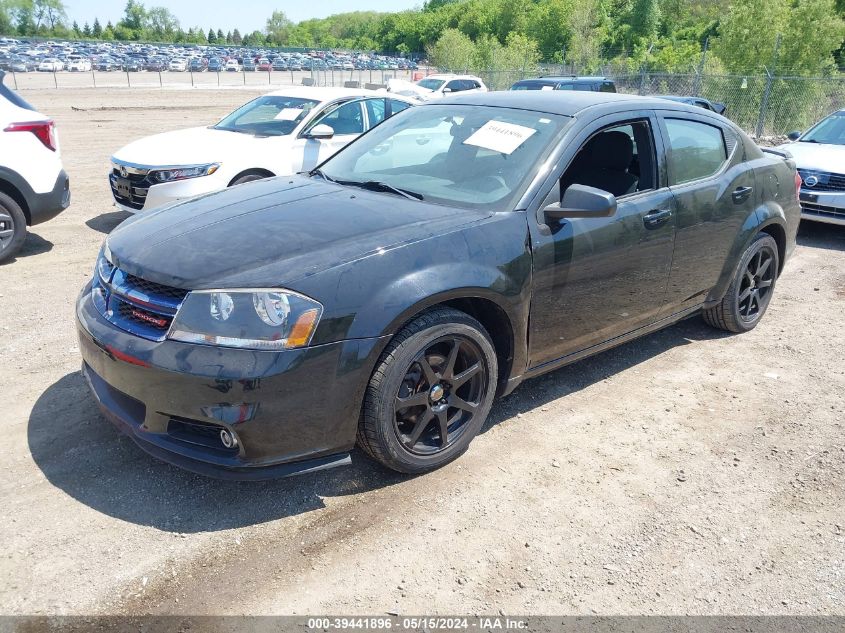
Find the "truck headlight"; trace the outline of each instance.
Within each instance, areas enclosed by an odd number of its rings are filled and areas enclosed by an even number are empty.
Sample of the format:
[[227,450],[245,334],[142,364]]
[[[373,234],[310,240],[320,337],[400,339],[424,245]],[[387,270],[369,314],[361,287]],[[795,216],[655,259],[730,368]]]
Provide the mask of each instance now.
[[212,164],[178,167],[151,171],[151,177],[158,182],[169,182],[199,177],[211,175],[217,171],[221,165],[220,163],[210,163]]
[[193,291],[188,294],[178,311],[168,335],[170,339],[186,342],[249,349],[274,351],[308,346],[324,309],[321,304],[309,298],[294,292],[282,289],[238,289],[234,290],[211,290]]

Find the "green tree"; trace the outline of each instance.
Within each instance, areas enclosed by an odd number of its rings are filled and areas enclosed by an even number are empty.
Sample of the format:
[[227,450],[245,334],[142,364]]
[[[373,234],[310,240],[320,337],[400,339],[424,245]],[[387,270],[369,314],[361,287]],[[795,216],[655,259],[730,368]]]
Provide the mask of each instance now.
[[282,45],[288,42],[293,24],[282,10],[275,10],[267,20],[265,30],[267,37],[267,41],[276,45]]
[[147,23],[147,12],[143,4],[136,0],[128,0],[124,10],[124,18],[118,22],[118,26],[122,26],[134,33],[139,34],[145,27]]
[[102,35],[103,30],[99,21],[98,18],[95,17],[93,24],[92,31],[92,36],[96,39],[100,39]]
[[218,43],[221,43],[225,42],[225,36],[222,31],[223,30],[218,28],[216,35],[217,36],[216,38]]
[[760,72],[774,61],[774,51],[777,34],[783,31],[789,15],[789,0],[737,0],[732,6],[720,25],[720,35],[715,43],[713,51],[730,72],[738,73]]
[[233,41],[232,36],[232,30],[228,31],[225,37],[225,40],[227,44],[232,44]]
[[236,45],[241,45],[243,41],[240,33],[238,29],[236,28],[235,28],[232,33],[232,43]]
[[91,27],[88,22],[85,22],[83,27],[82,34],[84,38],[91,38],[92,36],[92,31]]
[[214,30],[210,28],[208,32],[207,38],[207,42],[210,44],[214,44],[218,41],[217,40],[216,34]]
[[634,44],[639,40],[653,41],[657,35],[661,17],[659,0],[634,0],[630,16],[630,34]]
[[432,63],[440,69],[451,71],[463,71],[473,65],[476,58],[475,46],[470,38],[456,29],[447,29],[437,41],[427,49],[428,56]]
[[156,6],[149,9],[147,13],[147,38],[158,41],[176,41],[176,33],[179,28],[179,21],[167,7]]

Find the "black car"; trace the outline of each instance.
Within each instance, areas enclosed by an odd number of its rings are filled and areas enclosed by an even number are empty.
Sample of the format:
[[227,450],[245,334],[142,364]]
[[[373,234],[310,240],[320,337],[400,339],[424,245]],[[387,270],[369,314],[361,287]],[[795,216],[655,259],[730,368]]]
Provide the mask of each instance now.
[[105,72],[109,72],[113,71],[120,70],[121,66],[119,62],[109,57],[105,57],[98,60],[93,66],[96,71]]
[[562,77],[544,77],[522,80],[513,84],[510,89],[515,91],[528,90],[554,90],[587,91],[616,93],[616,88],[614,81],[606,77],[593,77],[566,76]]
[[145,66],[146,70],[152,72],[165,72],[168,68],[168,63],[166,59],[160,58],[150,58],[147,62]]
[[764,153],[730,121],[697,108],[658,99],[594,93],[499,92],[458,95],[399,112],[306,175],[261,180],[128,219],[109,236],[76,306],[84,372],[104,413],[148,452],[186,469],[213,475],[257,480],[348,463],[355,443],[386,466],[407,473],[426,472],[459,456],[482,427],[496,396],[512,392],[521,382],[702,312],[709,325],[736,333],[753,329],[767,310],[779,272],[793,248],[800,215],[795,166],[787,156]]
[[127,58],[123,64],[123,70],[129,72],[139,72],[145,69],[145,60],[138,58]]
[[207,70],[210,72],[220,72],[224,70],[224,65],[223,61],[219,58],[211,58],[208,62]]
[[667,95],[659,95],[660,98],[687,104],[703,108],[724,116],[726,115],[726,105],[721,103],[711,101],[701,97]]
[[188,70],[192,72],[202,72],[206,70],[206,65],[205,60],[198,58],[192,58],[189,62],[188,66]]

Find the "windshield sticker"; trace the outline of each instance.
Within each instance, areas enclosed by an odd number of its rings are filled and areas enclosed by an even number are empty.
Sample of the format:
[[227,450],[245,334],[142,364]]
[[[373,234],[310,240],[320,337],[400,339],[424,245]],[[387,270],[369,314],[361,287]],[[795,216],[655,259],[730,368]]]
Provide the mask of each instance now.
[[554,90],[554,86],[549,86],[545,85],[541,87],[542,92],[543,91],[552,91]]
[[284,108],[279,111],[279,113],[273,118],[277,120],[287,121],[291,121],[296,120],[302,113],[303,115],[304,110],[299,108]]
[[471,145],[498,152],[503,154],[510,155],[538,130],[532,128],[493,120],[485,124],[463,142],[467,145]]

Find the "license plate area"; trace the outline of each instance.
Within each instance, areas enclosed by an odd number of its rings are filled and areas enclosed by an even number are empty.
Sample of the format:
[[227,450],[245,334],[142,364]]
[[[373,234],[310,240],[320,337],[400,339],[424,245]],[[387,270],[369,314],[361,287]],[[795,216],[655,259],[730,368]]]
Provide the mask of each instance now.
[[117,177],[114,182],[115,186],[115,190],[118,196],[128,199],[131,199],[132,195],[132,187],[131,182],[127,179]]
[[812,194],[801,192],[799,196],[800,201],[815,203],[818,201],[818,194]]

